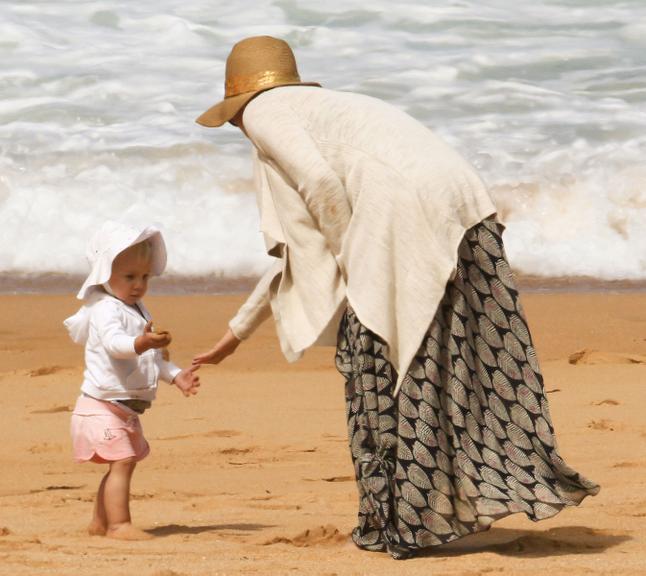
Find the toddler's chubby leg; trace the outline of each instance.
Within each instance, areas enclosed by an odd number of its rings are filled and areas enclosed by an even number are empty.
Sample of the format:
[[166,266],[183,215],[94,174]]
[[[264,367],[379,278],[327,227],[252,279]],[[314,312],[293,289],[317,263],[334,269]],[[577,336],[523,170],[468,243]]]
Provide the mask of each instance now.
[[127,458],[127,459],[111,462],[109,471],[106,477],[103,489],[104,496],[103,500],[105,509],[106,527],[105,535],[111,538],[127,540],[139,540],[149,539],[153,536],[132,526],[129,507],[130,489],[130,481],[136,465],[135,458]]
[[110,472],[108,471],[103,477],[98,490],[95,502],[93,517],[91,522],[88,527],[88,533],[91,535],[105,536],[107,531],[107,526],[108,524],[105,507],[105,485]]

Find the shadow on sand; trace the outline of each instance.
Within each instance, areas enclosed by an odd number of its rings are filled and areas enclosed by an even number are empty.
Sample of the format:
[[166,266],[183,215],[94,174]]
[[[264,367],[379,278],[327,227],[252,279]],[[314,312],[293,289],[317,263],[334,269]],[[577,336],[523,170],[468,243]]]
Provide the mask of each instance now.
[[581,526],[565,526],[541,531],[512,529],[494,527],[487,531],[474,534],[445,545],[420,552],[417,556],[456,556],[473,553],[489,552],[506,556],[527,557],[538,557],[560,555],[598,553],[632,539],[626,534],[618,533]]
[[168,536],[180,534],[199,534],[207,532],[228,531],[237,531],[246,532],[257,531],[274,526],[268,525],[248,523],[241,523],[239,524],[221,524],[197,526],[190,526],[174,524],[163,526],[159,526],[145,531],[150,534],[156,536]]

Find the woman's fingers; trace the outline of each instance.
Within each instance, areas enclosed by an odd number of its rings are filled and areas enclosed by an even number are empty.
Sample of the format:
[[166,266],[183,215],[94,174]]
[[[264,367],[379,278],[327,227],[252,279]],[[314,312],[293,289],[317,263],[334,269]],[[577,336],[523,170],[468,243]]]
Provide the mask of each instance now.
[[210,364],[217,364],[220,360],[218,353],[215,349],[208,352],[198,355],[194,357],[192,363],[193,365]]
[[200,365],[204,363],[205,363],[207,355],[205,354],[195,356],[192,360],[192,365]]
[[209,351],[205,353],[196,355],[192,361],[192,365],[209,364],[217,364],[235,351],[240,342],[233,334],[230,329],[219,342]]

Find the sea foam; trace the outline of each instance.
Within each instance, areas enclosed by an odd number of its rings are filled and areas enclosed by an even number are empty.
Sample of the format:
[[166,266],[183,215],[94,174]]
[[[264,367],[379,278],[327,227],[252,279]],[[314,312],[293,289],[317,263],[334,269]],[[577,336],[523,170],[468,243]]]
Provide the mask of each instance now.
[[222,96],[225,57],[234,42],[248,35],[269,34],[285,38],[295,49],[303,79],[320,81],[325,87],[363,92],[392,102],[438,133],[474,164],[490,188],[506,226],[506,247],[514,268],[522,273],[546,276],[591,276],[602,279],[646,279],[646,168],[646,66],[643,51],[646,4],[636,0],[597,2],[498,0],[491,2],[430,3],[419,0],[405,3],[330,0],[325,3],[263,0],[238,2],[161,0],[154,4],[113,0],[52,1],[8,0],[0,9],[0,276],[17,276],[43,273],[82,274],[85,270],[84,243],[104,219],[121,217],[155,222],[163,228],[169,248],[169,272],[181,276],[211,275],[227,279],[259,275],[268,263],[258,225],[248,143],[234,127],[208,130],[195,124],[193,119]]

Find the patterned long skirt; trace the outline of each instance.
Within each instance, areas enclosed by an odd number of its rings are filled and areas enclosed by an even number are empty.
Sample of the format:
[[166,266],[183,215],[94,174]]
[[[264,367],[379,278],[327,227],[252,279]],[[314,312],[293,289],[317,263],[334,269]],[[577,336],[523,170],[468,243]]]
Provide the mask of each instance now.
[[573,471],[559,456],[543,382],[532,341],[505,256],[499,224],[489,218],[467,231],[460,245],[456,276],[449,285],[397,396],[393,397],[397,374],[387,358],[387,344],[361,324],[350,307],[340,323],[336,359],[337,368],[346,379],[346,400],[349,440],[360,499],[358,521],[351,538],[362,549],[389,552],[395,558],[404,558],[423,548],[439,545],[488,528],[494,520],[523,511],[533,522],[553,516],[566,506],[578,505],[582,499],[599,491],[599,486]]

